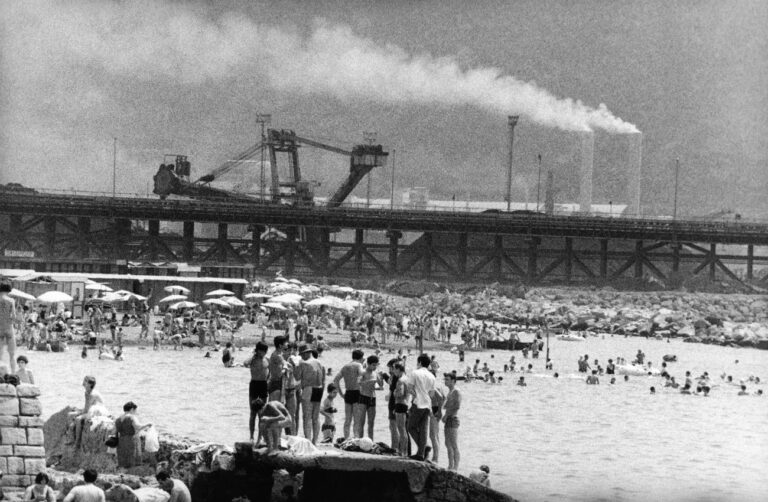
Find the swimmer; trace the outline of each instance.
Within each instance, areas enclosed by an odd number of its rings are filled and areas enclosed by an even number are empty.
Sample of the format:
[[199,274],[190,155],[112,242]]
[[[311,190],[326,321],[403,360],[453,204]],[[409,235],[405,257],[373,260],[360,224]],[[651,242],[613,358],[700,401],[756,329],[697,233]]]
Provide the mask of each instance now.
[[763,395],[763,391],[762,389],[758,389],[755,394],[757,396],[761,396]]
[[742,384],[740,388],[741,388],[740,392],[736,395],[741,396],[745,396],[750,394],[747,391],[747,386]]
[[555,372],[553,376],[555,378],[559,378],[559,373],[557,372]]
[[629,381],[629,375],[624,375],[624,380],[625,382]]
[[610,382],[610,384],[615,384],[616,380],[615,377],[611,377]]
[[490,468],[486,465],[481,465],[478,471],[474,471],[469,474],[469,478],[474,481],[482,485],[490,488]]
[[82,351],[81,352],[81,358],[85,359],[86,358],[88,357],[87,348],[84,344]]
[[527,386],[527,383],[525,382],[525,378],[522,376],[518,379],[517,386]]
[[681,394],[691,394],[690,387],[690,385],[686,384],[680,391]]
[[533,365],[531,364],[529,364],[527,368],[526,373],[533,373]]
[[592,374],[587,377],[586,382],[589,385],[598,385],[599,383],[599,379],[597,375],[598,371],[596,370],[592,370]]
[[211,358],[211,356],[210,352],[206,352],[204,356],[204,358]]
[[650,394],[652,394],[652,395],[656,393],[656,390],[654,386],[651,386],[650,389]]

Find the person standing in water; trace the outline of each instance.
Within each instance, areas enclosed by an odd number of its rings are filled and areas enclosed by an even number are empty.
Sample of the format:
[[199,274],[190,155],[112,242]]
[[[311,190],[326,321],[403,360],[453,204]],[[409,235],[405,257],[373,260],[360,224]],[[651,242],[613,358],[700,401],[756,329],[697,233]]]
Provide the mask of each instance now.
[[456,387],[456,373],[445,373],[444,378],[445,386],[449,389],[445,401],[443,417],[445,442],[448,459],[448,470],[458,471],[460,459],[460,455],[458,447],[458,435],[459,421],[458,414],[461,404],[461,394]]
[[[362,362],[364,355],[362,350],[356,349],[352,351],[352,361],[344,365],[334,379],[333,383],[337,388],[341,390],[340,383],[343,378],[344,386],[345,417],[343,429],[345,439],[350,438],[350,429],[353,423],[357,424],[357,418],[360,414],[357,408],[363,408],[359,402],[360,392],[360,386],[359,381],[364,371]],[[352,430],[357,430],[356,424]]]

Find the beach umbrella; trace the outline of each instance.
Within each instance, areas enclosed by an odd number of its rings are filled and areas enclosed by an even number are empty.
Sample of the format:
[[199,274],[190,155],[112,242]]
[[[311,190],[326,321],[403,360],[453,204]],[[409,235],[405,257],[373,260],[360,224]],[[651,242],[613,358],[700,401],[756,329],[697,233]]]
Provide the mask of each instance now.
[[277,276],[279,277],[276,277],[275,282],[287,282],[289,281],[285,278],[281,276]]
[[111,292],[114,290],[105,284],[99,283],[90,283],[92,284],[87,284],[85,287],[86,290],[94,291]]
[[233,296],[230,296],[223,299],[228,304],[234,307],[241,307],[246,306],[246,303],[239,299]]
[[353,309],[363,305],[360,301],[352,299],[346,299],[348,300],[343,300],[346,305]]
[[300,291],[300,286],[290,283],[285,283],[275,282],[269,284],[269,290],[273,292],[290,291]]
[[235,293],[231,291],[222,289],[219,289],[206,293],[206,296],[221,296],[234,295]]
[[281,304],[277,303],[267,302],[263,304],[262,303],[262,307],[269,308],[277,310],[286,310],[286,307]]
[[276,296],[271,298],[270,301],[271,303],[286,304],[300,304],[301,300],[302,300],[302,296],[294,293],[287,293],[285,294]]
[[164,297],[157,302],[159,303],[172,302],[176,302],[186,300],[187,296],[175,294]]
[[208,305],[215,305],[228,308],[231,305],[224,300],[225,299],[215,298],[211,298],[203,301],[202,303]]
[[147,297],[125,290],[118,290],[111,293],[111,295],[105,295],[107,296],[116,295],[122,297],[123,301],[128,301],[132,299],[137,299],[135,300],[143,301],[147,299]]
[[44,293],[37,297],[37,301],[45,303],[63,303],[72,302],[73,298],[69,295],[63,292],[59,291],[49,291]]
[[323,297],[317,298],[306,303],[306,306],[324,306],[341,310],[349,310],[352,308],[343,301],[337,297],[329,296],[325,296]]
[[180,301],[178,302],[173,304],[169,306],[169,309],[177,310],[179,309],[188,308],[192,308],[197,306],[197,304],[193,302],[187,301]]
[[272,295],[260,293],[249,293],[245,295],[246,300],[247,299],[259,299],[270,298]]
[[186,295],[190,293],[189,289],[179,285],[169,285],[164,288],[164,291],[169,292],[175,294],[182,294]]
[[298,285],[302,285],[303,284],[302,281],[299,280],[294,278],[295,279],[289,279],[288,282],[294,284]]
[[99,298],[94,298],[90,300],[95,301],[100,301],[109,303],[116,302],[122,302],[128,299],[124,296],[115,294],[114,292],[110,292]]
[[9,294],[9,296],[11,296],[15,298],[26,300],[35,300],[36,298],[32,295],[28,293],[21,291],[17,289],[13,288]]

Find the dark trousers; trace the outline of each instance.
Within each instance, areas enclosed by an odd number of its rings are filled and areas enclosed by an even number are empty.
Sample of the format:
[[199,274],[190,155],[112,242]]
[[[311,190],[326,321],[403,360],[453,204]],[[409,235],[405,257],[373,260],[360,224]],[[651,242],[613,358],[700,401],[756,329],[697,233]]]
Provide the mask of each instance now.
[[431,410],[427,408],[422,409],[412,405],[409,412],[407,427],[409,434],[416,443],[417,447],[417,451],[416,454],[422,457],[424,456],[424,452],[429,436],[429,422]]

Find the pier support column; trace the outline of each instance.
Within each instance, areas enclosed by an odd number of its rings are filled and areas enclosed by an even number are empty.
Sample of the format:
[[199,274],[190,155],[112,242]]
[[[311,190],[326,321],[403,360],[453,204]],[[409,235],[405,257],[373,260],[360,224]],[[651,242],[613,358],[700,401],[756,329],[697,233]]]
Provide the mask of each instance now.
[[750,244],[747,247],[747,259],[746,280],[753,280],[754,251],[754,245]]
[[565,237],[565,259],[564,263],[566,280],[569,284],[572,280],[572,263],[573,245],[571,237]]
[[432,277],[432,234],[428,232],[423,234],[424,244],[424,252],[423,256],[424,266],[424,273],[425,277]]
[[296,241],[298,234],[298,229],[294,226],[286,228],[286,245],[285,262],[286,275],[291,277],[294,273],[295,267]]
[[672,261],[672,272],[675,273],[679,271],[680,265],[680,253],[682,246],[679,242],[673,242],[672,245],[672,254],[673,252]]
[[537,263],[538,259],[538,246],[541,241],[540,237],[530,237],[528,240],[528,253],[527,272],[528,282],[533,283],[537,280],[538,272],[538,267]]
[[44,220],[44,229],[45,233],[44,240],[44,253],[46,258],[53,259],[55,254],[56,236],[56,218],[52,216],[46,216]]
[[90,237],[91,219],[87,217],[77,217],[77,224],[78,252],[78,258],[86,259],[90,257]]
[[320,236],[320,247],[318,261],[318,266],[323,276],[327,276],[329,274],[331,246],[330,235],[330,228],[322,228],[319,230]]
[[604,279],[608,277],[608,239],[601,239],[600,242],[600,277]]
[[709,277],[710,281],[715,281],[716,275],[716,266],[717,262],[716,247],[716,243],[710,243],[710,254],[709,273]]
[[391,230],[386,233],[389,238],[389,246],[388,269],[389,274],[393,275],[393,276],[397,274],[397,266],[399,246],[399,239],[403,237],[401,231]]
[[219,223],[218,226],[217,244],[218,246],[218,261],[222,263],[227,261],[227,250],[228,228],[228,223]]
[[502,264],[504,251],[503,246],[503,236],[499,234],[494,236],[494,254],[492,270],[493,270],[493,281],[500,281],[502,277]]
[[119,218],[114,221],[114,234],[112,255],[115,260],[125,260],[130,259],[126,245],[129,241],[131,236],[132,224],[130,219]]
[[364,229],[355,229],[355,250],[354,254],[355,262],[355,270],[358,275],[362,275],[363,269],[363,260],[364,238]]
[[467,264],[468,242],[468,233],[458,233],[457,254],[458,258],[457,267],[459,275],[459,278],[463,280],[466,279],[467,273]]
[[636,241],[635,250],[634,273],[634,278],[642,278],[643,274],[643,241]]
[[184,260],[188,262],[193,261],[194,257],[194,221],[183,221],[183,248],[182,255]]

